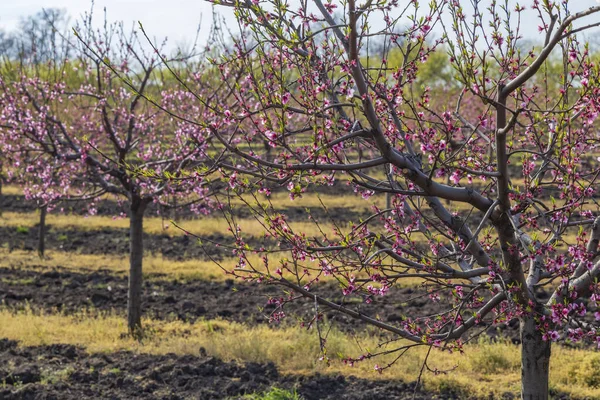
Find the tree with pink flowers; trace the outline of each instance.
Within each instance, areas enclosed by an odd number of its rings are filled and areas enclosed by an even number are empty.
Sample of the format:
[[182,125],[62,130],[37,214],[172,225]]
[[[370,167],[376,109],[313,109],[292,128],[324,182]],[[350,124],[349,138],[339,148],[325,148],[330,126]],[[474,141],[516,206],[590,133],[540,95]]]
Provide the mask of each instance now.
[[[243,78],[231,87],[236,103],[223,104],[209,130],[229,152],[219,166],[227,175],[231,195],[239,195],[277,244],[276,248],[251,248],[233,216],[229,216],[238,247],[239,266],[231,272],[245,278],[279,284],[315,301],[315,325],[323,317],[317,306],[331,308],[386,331],[401,341],[390,341],[381,353],[401,355],[416,345],[442,350],[461,350],[463,343],[487,328],[512,320],[519,320],[522,352],[522,398],[547,399],[551,344],[559,340],[600,342],[598,298],[600,213],[595,197],[600,170],[597,159],[600,142],[597,119],[600,108],[599,69],[577,34],[593,27],[600,8],[578,9],[576,2],[534,1],[530,9],[507,2],[479,2],[435,1],[426,6],[417,2],[343,1],[288,2],[284,0],[218,1],[221,6],[234,7],[242,32],[231,53],[215,61],[221,71],[242,68]],[[323,191],[336,183],[360,195],[372,210],[369,216],[343,224],[313,219],[319,235],[307,235],[270,205],[268,194],[275,187],[284,186],[301,206],[303,193]],[[435,315],[404,315],[398,322],[386,322],[351,302],[335,303],[316,289],[326,275],[339,280],[344,298],[362,299],[363,304],[383,300],[389,291],[407,279],[422,279],[429,301],[448,304],[444,311]],[[447,51],[452,69],[461,89],[433,99],[431,87],[412,90],[423,62],[438,51]],[[521,39],[524,14],[538,23],[543,44],[528,47]],[[279,308],[274,318],[281,318],[292,295],[274,300]],[[560,60],[560,75],[549,77],[549,60]],[[385,209],[371,201],[391,193],[391,200]],[[387,55],[400,51],[401,61],[389,66]],[[347,361],[371,359],[378,354],[368,352]],[[269,155],[260,152],[265,140],[271,146]],[[255,253],[262,255],[260,264],[249,256]]]
[[[188,90],[178,89],[168,71],[161,70],[157,54],[145,51],[134,33],[128,34],[120,24],[107,26],[104,31],[94,31],[89,18],[78,30],[82,43],[70,37],[72,49],[83,43],[77,57],[56,57],[42,63],[23,58],[18,62],[7,60],[1,77],[0,114],[2,130],[2,152],[11,156],[15,173],[24,184],[26,194],[46,205],[61,200],[77,197],[91,200],[108,194],[126,200],[130,224],[130,263],[128,297],[128,328],[136,337],[142,333],[141,314],[143,239],[143,220],[149,203],[164,204],[176,196],[198,213],[206,213],[210,204],[206,196],[211,187],[205,177],[210,171],[207,165],[210,142],[206,138],[207,131],[197,124],[176,119],[166,113],[160,112],[156,105],[165,110],[174,109],[202,118],[206,105],[199,106]],[[190,71],[181,78],[187,87],[215,102],[217,96],[204,85],[201,74]],[[194,64],[201,71],[202,65]]]

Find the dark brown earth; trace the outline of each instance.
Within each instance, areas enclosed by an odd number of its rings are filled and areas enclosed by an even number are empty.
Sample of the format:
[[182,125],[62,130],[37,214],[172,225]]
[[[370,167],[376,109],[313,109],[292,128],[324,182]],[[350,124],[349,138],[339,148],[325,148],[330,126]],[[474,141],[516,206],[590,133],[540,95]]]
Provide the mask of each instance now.
[[[14,342],[3,340],[0,344],[0,399],[66,399],[101,398],[122,399],[237,398],[244,394],[264,391],[273,386],[296,390],[306,399],[412,399],[414,384],[319,375],[307,377],[280,375],[273,365],[239,364],[208,357],[199,350],[198,356],[157,356],[124,352],[100,355],[91,355],[73,346],[55,345],[36,347],[19,347]],[[144,282],[144,309],[147,315],[160,319],[178,319],[186,321],[219,318],[251,324],[266,323],[275,306],[267,304],[268,298],[283,296],[281,287],[230,280],[219,282],[169,280],[165,277],[152,276]],[[21,309],[28,305],[36,309],[57,310],[70,314],[85,309],[105,311],[112,310],[125,315],[127,278],[106,271],[79,273],[60,268],[53,270],[32,266],[27,270],[15,269],[0,260],[0,302],[11,309]],[[385,296],[368,305],[358,296],[345,297],[334,283],[322,283],[313,289],[320,295],[338,303],[349,303],[351,308],[393,324],[399,323],[404,315],[414,317],[431,315],[447,309],[447,298],[437,303],[427,300],[425,288],[394,288]],[[49,225],[46,248],[93,254],[128,254],[128,230],[105,229],[88,232],[72,229],[55,229]],[[203,248],[190,236],[145,235],[146,249],[171,259],[190,259],[223,256],[223,249],[208,245]],[[34,250],[37,243],[37,227],[31,227],[26,231],[0,227],[0,244],[13,249]],[[282,323],[286,325],[310,320],[314,315],[314,302],[301,299],[285,305],[286,319]],[[322,318],[344,331],[355,331],[367,328],[363,324],[331,310],[321,307]],[[493,329],[481,326],[478,331],[519,341],[517,320]],[[1,202],[4,210],[31,212],[32,207],[17,196],[3,196]],[[459,393],[438,394],[417,392],[416,399],[443,398],[465,398]],[[114,215],[119,206],[116,202],[106,201],[98,205],[99,214]],[[291,219],[306,220],[306,211],[301,207],[288,209]],[[330,210],[330,214],[316,215],[324,219],[338,213],[343,218],[362,218],[358,215],[349,216],[347,210]],[[231,240],[226,234],[203,238],[204,243],[213,241],[222,243]],[[82,216],[86,209],[73,207],[69,211]],[[252,246],[262,245],[258,240]]]
[[[351,377],[318,375],[308,376],[281,376],[272,364],[262,365],[251,363],[242,365],[209,357],[200,348],[197,356],[179,356],[172,354],[161,356],[123,352],[104,354],[89,354],[76,347],[57,344],[37,347],[20,347],[14,342],[3,339],[0,344],[0,399],[94,399],[99,398],[122,399],[213,399],[238,398],[245,394],[267,391],[272,387],[296,390],[305,399],[462,399],[460,393],[425,393],[418,390],[413,398],[414,383],[375,381]],[[177,318],[190,321],[199,318],[222,318],[254,324],[268,320],[270,307],[265,303],[269,296],[282,294],[280,288],[262,284],[250,284],[233,281],[217,282],[147,280],[144,287],[144,310],[157,318]],[[88,308],[99,310],[115,310],[123,314],[126,301],[126,279],[103,271],[86,274],[75,273],[59,269],[47,272],[0,268],[0,299],[8,308],[19,309],[28,305],[36,309],[58,309],[69,314]],[[309,318],[312,312],[310,301],[289,303],[290,323],[295,323],[297,318]],[[357,326],[352,321],[327,313],[341,328],[356,330]],[[340,293],[338,289],[330,284],[320,290]],[[394,312],[389,313],[392,320],[403,311],[401,306]],[[408,289],[397,294],[410,296],[414,293]],[[421,303],[416,299],[409,307],[416,307]]]
[[[46,227],[46,249],[63,251],[84,254],[96,254],[129,255],[129,229],[100,228],[92,231],[80,230],[72,228],[55,228],[49,223]],[[202,246],[198,242],[197,238],[187,235],[170,236],[166,234],[152,234],[144,233],[144,246],[148,253],[159,254],[166,258],[173,260],[199,259],[204,261],[209,258],[219,260],[226,256],[231,254],[222,247],[232,244],[234,240],[231,235],[212,234],[201,238]],[[6,227],[0,226],[0,246],[6,247],[10,250],[22,250],[33,251],[37,250],[39,225],[23,228]],[[249,238],[247,242],[252,246],[269,246],[273,244],[260,238]]]
[[[340,220],[342,216],[344,220],[356,220],[367,217],[371,214],[367,209],[363,212],[337,207],[331,207],[325,210],[321,207],[313,207],[308,209],[302,205],[302,200],[300,199],[285,206],[285,217],[290,221],[306,221],[309,215],[319,220],[332,219]],[[203,218],[192,212],[189,208],[181,207],[175,209],[171,207],[160,207],[152,202],[148,207],[145,215],[149,217],[156,216],[164,216],[167,224],[170,219],[185,220]],[[35,202],[26,200],[23,195],[1,195],[0,200],[0,211],[29,212],[36,209]],[[127,213],[127,204],[110,199],[102,199],[94,202],[95,215],[114,217]],[[90,203],[81,201],[65,201],[57,204],[53,212],[77,215],[89,215]],[[251,210],[247,207],[235,207],[227,211],[238,218],[252,218]],[[216,217],[221,217],[221,211],[214,210],[212,214]],[[348,188],[341,188],[344,189],[340,194],[348,195]]]
[[[186,282],[151,279],[144,282],[143,307],[148,315],[161,319],[172,318],[187,320],[220,318],[248,323],[261,323],[268,320],[275,306],[266,304],[269,298],[283,296],[281,288],[263,284],[253,285],[238,281],[214,282],[191,281]],[[59,268],[51,272],[30,266],[30,270],[14,269],[0,261],[0,301],[10,307],[21,308],[27,303],[39,308],[74,312],[86,308],[123,312],[126,304],[127,284],[125,277],[112,275],[107,271],[76,273]],[[399,323],[405,315],[426,317],[444,311],[448,304],[430,302],[423,288],[396,288],[383,298],[377,296],[371,304],[364,303],[364,298],[357,296],[345,297],[334,283],[318,284],[315,289],[320,295],[340,304],[351,302],[353,309],[392,324]],[[47,225],[46,248],[85,254],[129,254],[128,229],[100,229],[92,231],[79,230],[72,228],[60,229]],[[229,251],[217,246],[212,243],[229,244],[232,239],[230,235],[213,235],[202,238],[202,247],[194,237],[144,234],[145,247],[148,251],[174,260],[215,258],[220,259]],[[38,226],[20,229],[0,227],[0,244],[12,249],[34,250],[37,246]],[[284,310],[292,322],[311,320],[315,315],[312,301],[300,300],[285,305]],[[323,318],[334,323],[343,331],[362,329],[364,325],[347,316],[320,308]],[[4,210],[31,212],[31,203],[20,209],[26,202],[20,196],[2,196]],[[515,322],[500,328],[504,335],[519,341]],[[118,203],[104,199],[97,207],[114,215]],[[85,204],[67,203],[73,207],[68,212],[84,213]],[[253,246],[274,245],[256,237],[249,244]],[[496,328],[487,332],[492,336],[497,335]],[[340,218],[347,218],[348,214],[340,214]]]
[[13,341],[0,338],[0,398],[4,400],[54,399],[59,400],[88,399],[236,399],[246,394],[268,391],[272,387],[294,390],[306,400],[331,399],[399,399],[460,399],[460,393],[449,392],[438,394],[414,391],[415,384],[382,380],[378,381],[332,375],[297,376],[291,375],[281,375],[273,364],[264,365],[253,363],[240,364],[224,361],[204,355],[203,349],[199,349],[198,356],[189,355],[181,356],[170,354],[160,356],[144,354],[136,354],[122,351],[109,354],[89,354],[77,347],[57,344],[37,347],[22,347]]
[[[70,228],[57,228],[47,223],[46,228],[46,248],[85,254],[129,254],[129,229],[118,229],[104,228],[87,231]],[[165,234],[144,234],[144,245],[147,251],[173,260],[196,259],[221,259],[229,253],[222,247],[233,244],[234,238],[226,232],[207,235],[200,238],[201,246],[195,237],[184,235],[172,236]],[[286,207],[285,213],[289,221],[306,221],[309,215],[321,221],[332,221],[341,222],[351,220],[357,221],[369,217],[369,212],[359,212],[337,208],[323,209],[318,207],[309,210],[299,205],[292,207]],[[0,226],[0,246],[4,246],[12,250],[18,249],[32,251],[36,249],[38,244],[39,224],[32,226],[15,228]],[[0,196],[0,210],[18,212],[32,212],[35,208],[34,204],[25,200],[23,196]],[[182,224],[185,227],[201,224],[211,224],[214,218],[222,218],[220,211],[215,211],[211,216],[201,217],[181,209],[178,216],[184,220]],[[98,215],[113,216],[121,214],[125,209],[116,202],[108,199],[97,202]],[[81,202],[69,202],[58,206],[56,212],[63,206],[66,213],[83,217],[87,214],[87,205]],[[273,241],[249,236],[246,240],[251,247],[271,247],[277,244]],[[233,214],[239,218],[251,217],[248,207],[237,207]],[[155,215],[157,210],[152,210],[153,204],[146,214],[147,217]],[[170,225],[169,219],[165,219],[165,227]],[[170,226],[171,230],[177,228]]]
[[[152,278],[144,281],[143,296],[143,309],[147,315],[160,319],[175,319],[191,321],[201,318],[205,319],[222,318],[232,321],[256,324],[268,322],[272,313],[279,310],[267,301],[274,297],[281,298],[285,296],[281,287],[275,285],[250,283],[234,280],[227,280],[223,282],[192,280],[187,282]],[[127,279],[123,276],[117,276],[106,271],[94,271],[86,274],[73,272],[60,268],[50,271],[32,266],[27,270],[0,266],[0,302],[9,308],[20,309],[29,304],[37,309],[56,310],[71,314],[84,309],[105,311],[114,310],[124,315],[127,302]],[[399,323],[406,314],[413,318],[430,316],[447,310],[447,301],[436,303],[429,300],[424,288],[392,288],[386,296],[374,298],[370,304],[364,303],[362,296],[345,296],[334,282],[316,284],[313,291],[319,295],[339,304],[344,304],[351,309],[382,320],[393,325]],[[314,301],[301,298],[287,303],[282,307],[287,316],[282,322],[286,325],[311,321],[315,314]],[[324,320],[344,331],[355,331],[367,328],[367,324],[322,306],[318,310]],[[510,337],[515,343],[519,341],[517,320],[496,328],[487,329],[488,334],[494,338],[500,331],[503,337]],[[475,333],[487,330],[483,324]]]

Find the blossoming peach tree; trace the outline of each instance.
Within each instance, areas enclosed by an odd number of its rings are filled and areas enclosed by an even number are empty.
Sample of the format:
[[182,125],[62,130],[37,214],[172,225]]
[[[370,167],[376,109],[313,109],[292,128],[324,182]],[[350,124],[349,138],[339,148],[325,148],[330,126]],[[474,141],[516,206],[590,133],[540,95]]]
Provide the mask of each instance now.
[[[67,189],[73,186],[70,182],[69,173],[55,173],[66,166],[55,163],[48,164],[38,157],[35,150],[26,146],[22,143],[18,144],[10,139],[8,131],[0,130],[1,141],[3,145],[3,166],[6,177],[12,184],[22,184],[26,198],[35,200],[40,215],[38,245],[38,252],[40,257],[44,257],[45,241],[45,220],[47,212],[52,210],[59,200],[74,199],[83,199],[87,196],[82,193],[76,196],[74,192],[69,193]],[[15,79],[17,70],[16,65],[20,59],[26,60],[27,66],[22,65],[20,69],[32,72],[35,67],[39,73],[42,68],[47,74],[60,72],[47,67],[43,67],[43,63],[57,59],[66,59],[72,49],[69,42],[63,39],[68,31],[67,19],[64,10],[48,9],[23,19],[17,32],[12,33],[6,41],[1,74],[6,79]]]
[[[240,67],[244,72],[240,81],[230,85],[236,99],[219,107],[220,118],[208,127],[228,153],[219,164],[229,183],[231,195],[238,195],[266,230],[265,246],[252,247],[233,214],[228,216],[237,245],[238,268],[228,271],[242,277],[281,285],[323,306],[373,325],[399,338],[396,348],[385,352],[398,354],[415,345],[454,350],[487,327],[511,320],[519,321],[522,356],[522,398],[547,399],[551,345],[557,340],[600,342],[598,326],[600,213],[596,200],[599,134],[596,121],[599,111],[598,65],[576,34],[599,24],[584,19],[599,12],[600,6],[576,11],[574,2],[533,1],[528,8],[508,2],[492,1],[484,8],[481,2],[433,1],[426,7],[414,1],[303,1],[296,3],[283,0],[221,1],[217,4],[234,8],[242,33],[230,53],[214,61],[223,73]],[[336,302],[317,288],[326,276],[338,280],[343,299],[358,298],[364,303],[384,301],[394,287],[406,280],[421,279],[430,302],[442,301],[435,315],[404,315],[400,321],[387,322],[354,301]],[[413,88],[421,64],[438,51],[446,51],[460,89],[437,99],[429,87]],[[311,218],[315,228],[305,232],[269,200],[271,191],[285,187],[300,207],[307,193],[321,193],[323,212]],[[329,185],[361,195],[369,214],[356,219],[332,214],[327,206]],[[522,16],[537,20],[543,42],[534,46],[523,41]],[[289,296],[276,299],[275,319],[283,316]],[[559,63],[559,76],[548,77],[548,63]],[[312,325],[324,317],[316,306]],[[391,65],[387,58],[393,52],[401,61]],[[373,358],[373,351],[356,358]],[[377,200],[388,194],[388,203]]]
[[[204,111],[189,91],[180,89],[161,69],[158,55],[143,50],[135,34],[128,34],[120,24],[107,26],[104,32],[94,31],[88,18],[78,31],[81,42],[71,36],[71,46],[78,49],[77,57],[59,58],[38,65],[24,58],[18,62],[7,60],[1,77],[0,112],[3,153],[12,155],[14,171],[25,185],[25,193],[49,205],[55,200],[78,196],[91,200],[107,194],[126,202],[130,225],[130,263],[128,297],[128,327],[133,334],[141,334],[141,314],[143,239],[143,219],[149,203],[165,204],[175,197],[200,214],[206,213],[211,205],[206,196],[209,190],[205,177],[210,171],[205,162],[208,158],[209,142],[200,127],[159,112],[152,102],[166,109],[177,109],[191,115],[201,115]],[[188,73],[181,80],[197,93],[205,93],[197,74]],[[211,90],[204,99],[217,98]],[[93,203],[89,209],[94,213]]]

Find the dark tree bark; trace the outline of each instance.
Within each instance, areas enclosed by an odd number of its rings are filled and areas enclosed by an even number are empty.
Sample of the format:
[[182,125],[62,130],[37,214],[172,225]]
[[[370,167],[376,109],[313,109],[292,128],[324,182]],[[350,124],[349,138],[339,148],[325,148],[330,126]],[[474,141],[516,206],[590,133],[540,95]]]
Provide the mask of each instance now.
[[2,195],[3,186],[3,182],[4,178],[3,173],[3,165],[4,164],[0,163],[0,216],[2,216],[2,204],[1,206],[2,201],[3,193]]
[[38,254],[40,258],[44,258],[45,248],[45,241],[46,225],[47,205],[43,205],[40,209],[40,219],[39,223],[38,242]]
[[177,198],[175,195],[173,198],[173,213],[172,211],[173,219],[174,221],[178,221],[179,217],[178,209]]
[[551,342],[542,340],[542,335],[537,328],[533,315],[529,315],[522,318],[520,322],[520,329],[522,345],[522,380],[521,395],[523,400],[547,400],[549,395],[549,369],[551,350]]
[[142,277],[143,245],[143,216],[148,202],[138,197],[134,197],[131,202],[130,211],[130,263],[128,293],[128,303],[127,307],[128,315],[128,327],[131,334],[136,337],[141,337],[142,333],[141,314],[142,312],[141,307]]
[[[522,262],[519,256],[519,252],[510,250],[519,247],[519,241],[511,220],[511,203],[509,194],[511,187],[508,163],[507,129],[509,125],[507,118],[507,99],[510,93],[515,90],[513,80],[509,86],[499,85],[496,109],[497,122],[496,139],[496,155],[499,175],[497,183],[499,208],[499,213],[494,223],[502,251],[503,263],[507,266],[509,279],[520,288],[515,294],[515,301],[525,308],[530,302],[535,300],[527,289],[530,285],[533,286],[539,278],[532,277],[529,285],[526,281]],[[521,397],[525,400],[548,400],[548,389],[550,354],[550,342],[542,340],[542,335],[537,329],[534,314],[522,316],[520,324],[522,347],[521,352],[522,368]]]

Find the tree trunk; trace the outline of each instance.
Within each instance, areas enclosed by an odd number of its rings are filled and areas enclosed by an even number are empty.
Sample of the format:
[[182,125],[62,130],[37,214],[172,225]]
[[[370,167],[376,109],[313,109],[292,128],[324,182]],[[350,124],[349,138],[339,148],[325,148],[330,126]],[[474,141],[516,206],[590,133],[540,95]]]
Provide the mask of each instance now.
[[143,217],[146,206],[146,202],[138,198],[133,198],[130,208],[130,262],[127,311],[128,313],[128,327],[130,332],[134,337],[141,338],[142,333],[141,316],[142,311],[141,308],[142,276],[143,244]]
[[551,341],[544,341],[541,334],[536,328],[536,324],[533,316],[524,316],[520,322],[520,329],[522,345],[522,373],[521,398],[524,400],[547,400],[549,395],[549,368],[551,349]]
[[3,181],[3,166],[1,162],[0,165],[0,216],[2,216],[2,199]]
[[45,239],[46,225],[47,205],[43,205],[40,209],[39,231],[38,234],[38,254],[40,258],[44,258],[45,248]]
[[174,196],[173,199],[173,220],[177,222],[178,220],[178,209],[177,200],[177,196]]
[[[386,193],[386,209],[390,210],[392,207],[392,193]],[[387,213],[388,216],[391,216],[393,212],[389,211]]]

